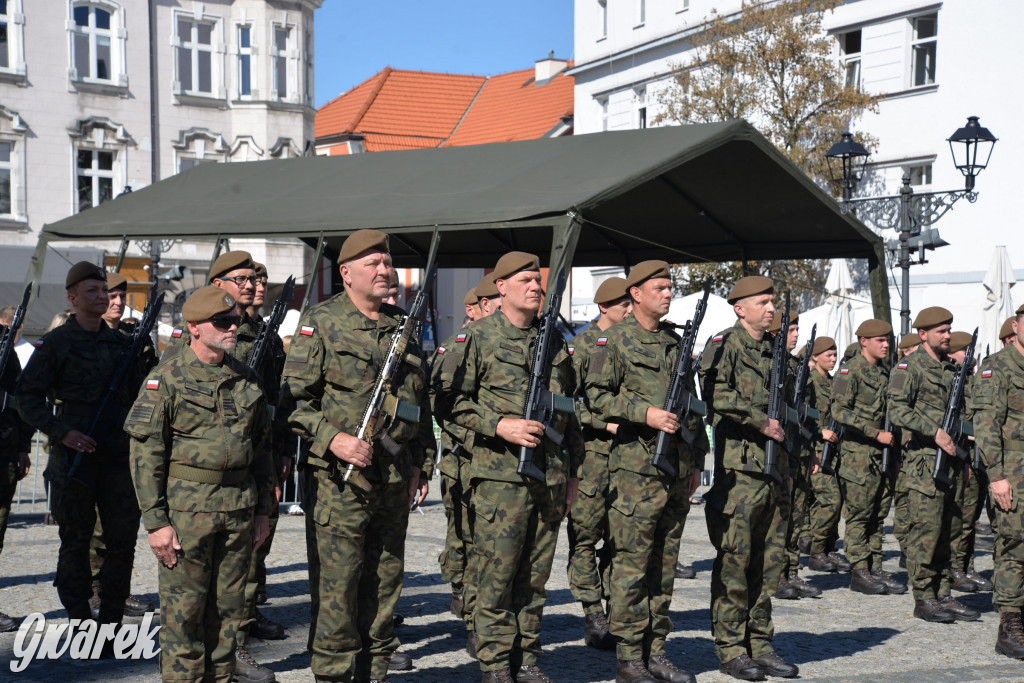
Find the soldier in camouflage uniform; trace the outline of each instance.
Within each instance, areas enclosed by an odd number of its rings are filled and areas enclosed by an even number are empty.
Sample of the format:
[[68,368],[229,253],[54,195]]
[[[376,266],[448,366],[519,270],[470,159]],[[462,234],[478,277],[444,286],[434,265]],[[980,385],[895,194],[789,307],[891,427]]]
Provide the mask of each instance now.
[[[285,364],[280,412],[293,430],[311,442],[307,466],[312,469],[311,494],[315,504],[305,513],[313,518],[308,530],[310,585],[314,605],[311,623],[311,666],[317,681],[383,681],[399,642],[394,633],[394,610],[402,588],[405,540],[410,505],[425,497],[429,483],[420,476],[426,459],[434,456],[423,447],[422,431],[429,432],[431,418],[427,395],[427,375],[417,340],[412,339],[395,375],[379,424],[381,437],[359,438],[356,434],[392,339],[404,316],[402,309],[383,302],[391,285],[391,261],[386,234],[373,230],[358,230],[345,240],[339,254],[339,272],[346,291],[309,309],[301,318]],[[355,473],[345,480],[349,464]]]
[[[0,552],[2,549],[12,502],[19,482],[27,475],[31,466],[29,454],[35,429],[21,418],[16,408],[14,394],[17,379],[21,371],[20,361],[13,349],[21,330],[10,332],[11,351],[7,365],[0,379]],[[9,330],[16,310],[16,306],[8,306],[0,311],[0,337]],[[0,612],[0,633],[16,630],[20,620]]]
[[[798,676],[798,667],[785,662],[772,648],[771,596],[777,587],[786,559],[785,538],[789,509],[789,485],[778,483],[764,472],[765,446],[769,438],[781,443],[785,436],[782,425],[766,416],[773,344],[767,332],[775,310],[772,281],[766,277],[750,276],[737,281],[727,297],[739,319],[734,326],[713,336],[704,352],[700,369],[703,395],[713,416],[715,453],[715,478],[711,490],[705,495],[707,524],[710,538],[716,550],[711,587],[711,613],[713,634],[721,671],[742,680],[758,680],[767,674],[785,677]],[[788,460],[784,452],[776,465],[784,483],[789,479]]]
[[907,490],[908,520],[906,531],[907,570],[915,602],[914,616],[926,621],[950,623],[956,620],[978,620],[981,614],[952,599],[947,571],[950,561],[950,528],[955,506],[953,489],[960,484],[956,466],[950,467],[951,487],[938,482],[932,478],[936,449],[940,448],[948,454],[951,464],[957,462],[956,447],[951,438],[941,427],[956,366],[948,357],[953,315],[942,307],[931,307],[920,311],[913,322],[921,341],[921,348],[897,363],[891,374],[888,392],[889,412],[892,423],[902,429],[904,445],[903,458],[897,486]]
[[[106,544],[106,556],[100,576],[100,623],[120,623],[129,591],[140,513],[131,482],[128,439],[120,427],[145,374],[140,360],[129,369],[117,395],[113,397],[93,437],[86,434],[113,376],[128,337],[107,327],[102,317],[109,307],[105,272],[93,263],[79,262],[70,269],[65,283],[74,316],[41,338],[18,382],[15,396],[23,419],[49,437],[52,451],[45,475],[50,483],[51,504],[61,538],[55,583],[58,593],[70,619],[90,620],[91,572],[88,549],[94,532],[98,508]],[[84,453],[74,481],[69,475],[70,465],[76,453]]]
[[985,359],[978,375],[972,398],[976,442],[990,481],[989,488],[996,506],[994,591],[993,604],[999,608],[1000,622],[995,648],[996,652],[1015,659],[1024,659],[1024,627],[1021,613],[1024,606],[1024,506],[1020,502],[1024,492],[1024,306],[1020,306],[1012,323],[1013,338],[1010,344]]
[[[235,330],[240,319],[234,298],[218,287],[208,286],[195,291],[181,310],[190,332],[189,345],[151,372],[123,427],[132,437],[132,473],[150,546],[158,560],[161,613],[161,673],[164,680],[230,680],[235,672],[236,632],[245,617],[245,585],[253,551],[267,537],[273,483],[269,411],[254,372],[225,352],[236,343]],[[242,674],[236,680],[252,681]]]
[[625,283],[633,303],[633,317],[613,327],[592,343],[584,391],[591,423],[618,424],[608,459],[608,523],[613,551],[610,583],[609,620],[618,658],[617,682],[628,683],[662,680],[677,683],[692,683],[696,679],[666,657],[666,639],[672,628],[669,612],[680,540],[690,505],[689,498],[699,483],[699,464],[709,449],[700,415],[689,415],[686,427],[697,438],[692,446],[675,437],[671,439],[666,462],[676,470],[674,476],[653,465],[654,446],[660,432],[676,435],[680,428],[679,416],[663,409],[679,348],[679,337],[671,323],[661,321],[673,298],[668,264],[662,261],[648,261],[635,265]]
[[885,494],[887,473],[882,471],[881,463],[883,446],[896,446],[893,432],[883,430],[886,413],[886,393],[888,381],[885,366],[892,330],[891,325],[885,321],[870,319],[860,324],[856,332],[861,351],[841,368],[832,386],[831,415],[844,429],[842,449],[836,470],[845,508],[846,533],[844,545],[847,557],[852,565],[851,590],[869,595],[902,594],[906,592],[906,586],[893,579],[882,567],[882,543],[884,520],[888,513]]
[[577,410],[586,446],[586,454],[578,472],[580,482],[579,495],[570,513],[567,529],[569,547],[568,580],[574,598],[581,603],[584,614],[584,640],[586,645],[597,649],[610,650],[615,648],[615,641],[609,630],[604,601],[609,601],[611,546],[608,524],[609,455],[618,423],[601,421],[592,413],[584,390],[592,352],[602,350],[597,344],[612,326],[623,321],[631,311],[632,301],[625,287],[626,279],[612,276],[601,283],[593,298],[601,313],[585,330],[574,337],[569,348],[576,371],[578,394]]
[[[560,522],[575,498],[578,484],[575,473],[584,448],[575,412],[558,412],[551,427],[565,435],[561,448],[544,437],[545,424],[522,418],[538,328],[537,312],[541,302],[541,281],[537,256],[515,251],[500,258],[493,273],[502,301],[501,311],[470,326],[461,342],[461,361],[455,370],[451,398],[434,394],[440,420],[454,422],[472,432],[470,476],[474,521],[471,565],[476,572],[477,592],[474,625],[479,642],[477,656],[485,682],[550,681],[537,666],[546,581],[550,574]],[[553,340],[550,391],[565,398],[575,396],[575,376],[565,342],[556,334]],[[533,458],[547,474],[544,482],[517,472],[519,447],[535,448]]]

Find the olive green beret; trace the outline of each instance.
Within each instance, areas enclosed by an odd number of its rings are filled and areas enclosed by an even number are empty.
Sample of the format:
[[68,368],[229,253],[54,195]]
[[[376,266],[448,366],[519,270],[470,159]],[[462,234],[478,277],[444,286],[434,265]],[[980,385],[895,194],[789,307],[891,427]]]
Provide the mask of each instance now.
[[[783,314],[783,310],[776,309],[774,314],[772,323],[769,329],[769,332],[778,332],[781,328],[781,319]],[[791,311],[789,322],[790,326],[798,324],[799,318],[799,314]]]
[[255,265],[249,252],[245,251],[230,251],[222,254],[215,261],[209,275],[209,281],[211,282],[227,273],[237,269],[253,269]]
[[466,294],[464,298],[464,305],[468,306],[477,304],[478,299],[475,288],[471,288]]
[[835,341],[833,338],[826,336],[822,336],[815,339],[815,343],[812,349],[812,355],[818,355],[830,350],[836,350],[837,348]]
[[598,288],[594,296],[593,300],[595,304],[608,304],[623,298],[627,296],[626,279],[617,276],[606,279]]
[[915,334],[906,334],[901,340],[898,346],[899,350],[907,351],[921,344],[921,341],[919,336]]
[[633,287],[641,285],[644,281],[654,278],[670,278],[669,266],[665,261],[657,260],[649,260],[637,264],[631,269],[629,274],[625,281],[626,292]]
[[953,314],[947,309],[935,306],[926,308],[918,313],[913,323],[914,329],[926,329],[953,322]]
[[962,331],[955,331],[951,333],[950,348],[949,353],[954,353],[967,348],[970,344],[973,338],[972,334]]
[[1024,304],[1022,304],[1022,305],[1017,308],[1019,309],[1016,309],[1015,314],[1018,315],[1024,314]]
[[864,337],[869,338],[886,336],[892,333],[892,326],[888,323],[884,321],[876,319],[868,319],[861,323],[854,334],[859,338]]
[[387,234],[377,230],[364,229],[357,231],[346,238],[339,253],[338,263],[343,263],[359,256],[369,250],[376,250],[390,253],[389,244],[389,238]]
[[1016,316],[1012,316],[1014,317],[1007,318],[1002,324],[999,331],[999,339],[1001,340],[1013,335],[1012,323],[1016,320]]
[[506,279],[519,272],[524,270],[539,271],[540,269],[538,256],[518,251],[513,251],[502,256],[498,261],[492,274],[494,282],[501,279]]
[[69,289],[76,284],[87,279],[92,279],[106,282],[107,275],[102,268],[95,264],[87,261],[80,261],[72,266],[68,272],[66,278],[66,289]]
[[222,313],[233,310],[236,303],[234,298],[222,288],[208,285],[196,290],[183,305],[181,310],[183,318],[188,322],[202,322]]
[[748,276],[742,278],[736,282],[730,291],[727,297],[728,303],[733,304],[742,299],[751,296],[768,293],[774,293],[773,283],[771,279],[763,276]]
[[255,275],[258,277],[268,278],[268,272],[266,267],[263,263],[254,262],[253,267],[254,265]]
[[484,276],[475,288],[476,302],[483,298],[494,299],[499,297],[500,295],[495,284],[494,271]]
[[126,291],[127,289],[127,279],[119,273],[107,273],[106,280],[108,286],[108,290],[111,291],[118,289]]

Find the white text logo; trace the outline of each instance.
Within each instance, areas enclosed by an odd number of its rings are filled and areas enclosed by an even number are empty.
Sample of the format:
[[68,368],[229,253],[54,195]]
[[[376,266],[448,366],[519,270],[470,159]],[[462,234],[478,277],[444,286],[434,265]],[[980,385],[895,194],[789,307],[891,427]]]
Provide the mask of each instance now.
[[14,642],[14,658],[10,664],[11,671],[17,673],[23,671],[33,659],[58,659],[67,652],[72,659],[98,659],[108,642],[116,659],[151,659],[160,652],[155,639],[161,626],[152,624],[153,613],[147,613],[140,624],[98,624],[94,621],[73,619],[68,622],[48,624],[42,613],[31,613],[21,624]]

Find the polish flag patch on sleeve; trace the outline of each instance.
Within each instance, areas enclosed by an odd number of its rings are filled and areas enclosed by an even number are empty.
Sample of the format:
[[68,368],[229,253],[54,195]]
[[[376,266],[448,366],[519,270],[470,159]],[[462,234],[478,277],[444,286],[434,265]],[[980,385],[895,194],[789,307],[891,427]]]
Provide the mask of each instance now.
[[602,337],[597,339],[596,344],[598,346],[602,346],[606,345],[607,341],[607,337]]
[[176,339],[182,337],[183,331],[181,328],[174,328],[171,334],[171,337]]
[[457,335],[455,339],[456,343],[461,343],[465,341],[467,337],[466,333],[461,333]]
[[902,362],[897,365],[898,370],[899,369],[907,369],[908,367],[908,363],[904,362]]
[[981,372],[981,377],[983,378],[987,378],[991,377],[993,371],[989,370],[985,370]]
[[444,354],[446,350],[445,347],[441,346],[442,347],[438,347],[437,352],[438,355],[442,355]]
[[569,355],[573,355],[574,351],[574,347],[570,346],[569,348],[568,346],[568,351]]
[[716,343],[720,342],[724,339],[724,335],[717,335],[712,338],[711,343]]
[[34,345],[37,348],[41,348],[44,344],[44,340],[40,339],[35,342]]
[[842,368],[841,370],[840,368],[839,374],[844,375],[848,374],[849,373],[849,369],[847,368]]
[[158,379],[148,379],[146,385],[147,390],[157,390],[160,384]]
[[302,326],[300,329],[300,335],[305,336],[311,336],[315,333],[315,328],[310,326]]

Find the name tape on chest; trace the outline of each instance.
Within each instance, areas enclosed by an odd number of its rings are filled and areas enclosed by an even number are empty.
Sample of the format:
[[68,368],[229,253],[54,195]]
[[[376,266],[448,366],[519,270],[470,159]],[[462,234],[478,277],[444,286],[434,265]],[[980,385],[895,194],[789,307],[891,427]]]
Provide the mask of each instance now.
[[305,336],[311,336],[315,333],[315,328],[311,326],[301,326],[299,331],[300,335]]

